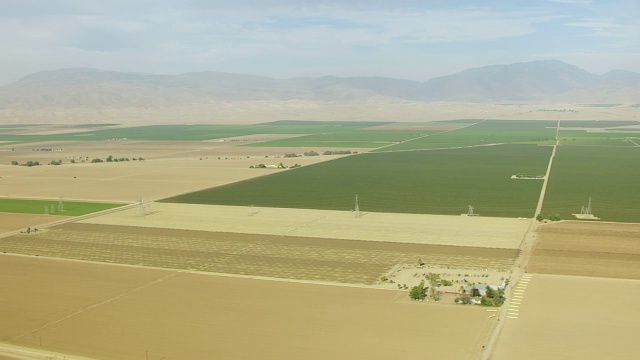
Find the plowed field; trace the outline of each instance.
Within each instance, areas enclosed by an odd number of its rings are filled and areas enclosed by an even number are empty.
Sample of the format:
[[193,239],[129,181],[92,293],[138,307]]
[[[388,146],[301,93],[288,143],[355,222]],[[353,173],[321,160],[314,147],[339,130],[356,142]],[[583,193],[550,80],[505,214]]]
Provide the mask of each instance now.
[[546,275],[536,275],[532,277],[530,282],[522,296],[522,304],[509,308],[514,315],[507,319],[491,360],[537,360],[541,359],[554,360],[599,360],[603,359],[636,360],[640,351],[640,345],[638,341],[640,309],[637,305],[637,300],[640,296],[640,281],[632,280]]
[[0,330],[4,343],[96,359],[138,360],[143,359],[261,359],[265,360],[334,359],[406,359],[414,357],[416,349],[427,348],[430,357],[457,360],[474,359],[480,348],[489,324],[485,310],[478,307],[442,306],[409,301],[406,292],[223,277],[87,263],[0,255],[0,281],[2,292],[12,294],[10,301],[2,300]]
[[538,230],[538,238],[528,268],[529,272],[553,274],[574,275],[616,278],[640,279],[640,224],[605,223],[572,221],[540,226]]
[[255,276],[363,284],[373,284],[382,275],[398,264],[415,262],[421,257],[429,266],[507,270],[512,265],[518,250],[377,242],[365,241],[228,233],[85,224],[67,224],[31,235],[17,235],[0,240],[0,251],[14,253],[115,263]]

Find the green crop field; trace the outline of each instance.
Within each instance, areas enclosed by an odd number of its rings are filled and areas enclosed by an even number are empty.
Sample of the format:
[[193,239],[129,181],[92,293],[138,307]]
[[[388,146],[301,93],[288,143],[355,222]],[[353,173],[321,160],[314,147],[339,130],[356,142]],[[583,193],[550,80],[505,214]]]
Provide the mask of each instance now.
[[640,131],[635,130],[635,132],[631,130],[625,131],[616,130],[589,132],[585,130],[563,130],[559,132],[558,137],[561,145],[576,145],[580,146],[584,145],[603,146],[637,146],[636,143],[640,143]]
[[0,212],[13,213],[36,214],[45,214],[65,216],[78,216],[122,206],[122,204],[81,202],[69,201],[62,201],[62,209],[58,208],[60,200],[36,200],[14,199],[0,199]]
[[559,213],[562,219],[573,219],[572,213],[580,213],[581,207],[588,205],[588,198],[592,197],[593,214],[605,221],[640,222],[640,193],[637,188],[640,177],[640,148],[635,147],[623,147],[561,146],[558,150],[554,161],[544,201],[543,214]]
[[[384,149],[384,151],[428,149],[451,148],[469,146],[476,146],[488,144],[504,143],[527,144],[553,144],[555,138],[557,121],[516,121],[488,120],[486,121],[480,121],[472,125],[452,131],[444,132],[440,132],[424,137],[393,146]],[[448,122],[440,122],[442,126]]]
[[360,211],[459,215],[467,212],[467,205],[473,205],[479,214],[489,216],[520,217],[533,217],[542,184],[542,180],[513,180],[510,176],[517,173],[544,174],[552,148],[529,145],[503,145],[490,147],[441,150],[362,154],[304,167],[163,200],[167,202],[228,205],[347,210],[354,209],[355,195],[359,196]]
[[640,121],[619,121],[597,120],[573,120],[569,121],[561,121],[561,127],[566,128],[581,128],[579,127],[588,128],[610,128],[614,127],[636,125],[640,125]]
[[197,140],[205,140],[247,135],[260,134],[326,134],[348,131],[360,128],[384,124],[375,122],[347,122],[343,124],[338,122],[314,122],[294,121],[288,122],[280,122],[252,125],[210,125],[206,124],[192,125],[155,125],[121,128],[116,128],[96,130],[91,130],[91,126],[87,127],[87,132],[44,135],[28,135],[0,134],[0,141],[7,141],[21,143],[52,141],[93,141],[113,139],[160,140],[178,140],[182,141]]
[[435,132],[436,131],[414,130],[366,130],[362,129],[334,131],[334,132],[311,135],[288,139],[277,140],[259,143],[244,145],[246,146],[261,147],[348,147],[375,148],[404,141]]

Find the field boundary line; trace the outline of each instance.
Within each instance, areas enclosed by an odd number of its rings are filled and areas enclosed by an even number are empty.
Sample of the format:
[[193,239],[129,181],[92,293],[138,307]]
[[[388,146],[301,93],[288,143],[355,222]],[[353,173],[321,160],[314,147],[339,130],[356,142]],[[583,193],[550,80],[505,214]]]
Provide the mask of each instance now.
[[258,280],[306,284],[345,287],[393,291],[399,291],[398,289],[382,287],[378,285],[374,285],[347,283],[343,283],[327,281],[309,280],[286,278],[282,278],[254,275],[248,275],[216,272],[194,269],[190,270],[137,265],[118,263],[112,263],[88,260],[50,257],[29,255],[10,253],[0,253],[0,257],[5,256],[14,256],[19,257],[41,259],[66,262],[73,262],[97,265],[125,267],[136,269],[171,272],[170,275],[185,274],[195,274],[199,275],[227,277]]
[[[140,205],[137,203],[130,203],[121,206],[87,214],[69,217],[65,217],[64,219],[57,220],[50,222],[33,226],[30,228],[35,229],[40,229],[52,227],[72,222],[79,221],[112,213],[127,210],[135,207]],[[23,232],[22,228],[17,230],[11,231],[3,233],[0,233],[0,238],[18,235]]]
[[25,347],[1,342],[0,345],[0,356],[7,356],[11,359],[20,360],[93,360],[90,358],[82,357],[68,354]]
[[96,308],[103,305],[114,301],[145,288],[159,283],[165,280],[176,276],[180,274],[180,272],[174,272],[152,281],[139,286],[133,289],[124,292],[100,302],[87,306],[70,314],[64,316],[56,320],[50,322],[35,329],[29,330],[6,340],[6,342],[10,342],[25,336],[36,333],[49,327],[56,324]]
[[[420,139],[427,137],[455,131],[470,127],[479,124],[488,120],[489,119],[484,119],[479,121],[459,128],[438,132],[431,134],[427,134],[414,138],[406,140],[401,143],[405,143]],[[380,152],[384,153],[385,152],[410,151],[423,150],[421,149],[400,150],[392,151],[394,150],[388,151],[378,151],[378,150],[393,146],[400,144],[400,143],[396,143],[388,145],[377,148],[369,153],[376,152],[374,153]]]

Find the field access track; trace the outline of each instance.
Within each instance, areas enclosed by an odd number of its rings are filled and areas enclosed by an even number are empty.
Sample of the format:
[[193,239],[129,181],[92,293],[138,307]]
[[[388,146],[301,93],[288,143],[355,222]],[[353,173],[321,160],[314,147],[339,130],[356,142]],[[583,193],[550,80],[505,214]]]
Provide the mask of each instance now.
[[395,266],[402,263],[415,263],[420,257],[430,266],[507,270],[513,263],[519,250],[363,241],[227,233],[86,224],[67,224],[31,235],[17,235],[0,240],[0,252],[74,259],[155,267],[255,276],[359,284],[374,284],[380,276],[388,272]]

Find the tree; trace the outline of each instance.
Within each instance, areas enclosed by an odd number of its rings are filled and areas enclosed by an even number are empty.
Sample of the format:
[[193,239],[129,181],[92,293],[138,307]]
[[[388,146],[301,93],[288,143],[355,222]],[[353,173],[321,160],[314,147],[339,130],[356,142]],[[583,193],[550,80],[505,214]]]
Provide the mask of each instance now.
[[486,288],[486,297],[493,299],[494,298],[497,296],[497,292],[491,286],[487,285]]
[[472,288],[472,292],[471,296],[473,297],[477,297],[481,296],[480,292],[475,286]]
[[548,218],[549,220],[554,221],[560,221],[561,219],[560,215],[557,213],[553,213],[548,216]]
[[114,156],[110,155],[106,158],[106,162],[111,162],[113,161],[113,157]]
[[14,160],[15,161],[11,161],[11,165],[19,165],[19,163],[18,162]]
[[424,280],[422,280],[419,285],[412,287],[409,294],[410,297],[415,300],[422,300],[427,297],[426,296],[426,290],[424,286]]
[[437,291],[438,280],[440,279],[440,274],[430,273],[426,276],[429,281],[431,286],[430,289],[430,295],[433,299],[437,301],[439,300],[441,296],[441,292]]
[[481,301],[480,305],[485,306],[494,306],[493,302],[489,298],[485,297],[483,297],[479,300]]

